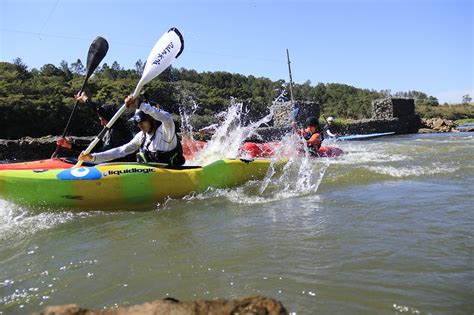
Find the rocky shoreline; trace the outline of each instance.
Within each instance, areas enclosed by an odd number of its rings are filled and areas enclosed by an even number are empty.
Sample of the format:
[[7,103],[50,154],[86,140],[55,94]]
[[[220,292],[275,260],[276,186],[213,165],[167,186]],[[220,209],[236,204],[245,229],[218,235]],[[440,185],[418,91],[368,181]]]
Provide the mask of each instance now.
[[173,298],[167,298],[146,303],[127,307],[120,307],[108,310],[93,310],[81,307],[74,304],[59,306],[52,306],[46,307],[38,314],[43,315],[80,315],[84,314],[93,315],[124,315],[128,314],[155,315],[173,314],[178,315],[202,315],[206,314],[227,315],[240,314],[257,315],[286,315],[288,312],[280,301],[256,295],[232,300],[215,299],[211,301],[207,300],[198,300],[190,302],[181,302]]
[[[56,148],[56,142],[59,136],[44,136],[46,137],[36,138],[26,137],[16,140],[0,139],[0,161],[17,162],[31,160],[46,159],[51,157]],[[85,146],[92,141],[94,137],[67,137],[74,143]],[[68,155],[66,151],[61,150],[62,156],[72,155],[71,154],[70,150]]]
[[[451,132],[457,132],[461,131],[457,129],[457,125],[453,120],[449,120],[440,118],[433,118],[429,119],[421,119],[421,127],[418,132],[421,133],[430,133]],[[466,130],[469,131],[474,131],[472,130]]]

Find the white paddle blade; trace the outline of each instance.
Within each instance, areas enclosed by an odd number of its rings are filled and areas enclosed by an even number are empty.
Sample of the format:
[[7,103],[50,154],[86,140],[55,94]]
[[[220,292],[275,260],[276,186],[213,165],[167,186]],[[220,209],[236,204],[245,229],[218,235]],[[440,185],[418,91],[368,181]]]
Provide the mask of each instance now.
[[163,35],[154,46],[147,59],[142,76],[133,94],[134,98],[136,98],[140,92],[141,88],[147,83],[153,79],[166,69],[173,61],[176,58],[180,55],[184,47],[184,41],[180,32],[175,28],[171,28],[168,32]]

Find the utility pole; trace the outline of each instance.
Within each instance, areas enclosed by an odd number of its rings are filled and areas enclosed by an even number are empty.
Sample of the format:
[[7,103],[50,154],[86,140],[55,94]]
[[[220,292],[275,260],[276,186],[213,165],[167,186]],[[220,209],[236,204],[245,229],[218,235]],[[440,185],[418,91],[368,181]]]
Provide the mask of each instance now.
[[286,49],[287,55],[288,67],[289,71],[290,85],[290,93],[292,105],[294,106],[294,100],[292,86],[293,85],[292,78],[291,68],[290,63],[289,51],[290,50]]

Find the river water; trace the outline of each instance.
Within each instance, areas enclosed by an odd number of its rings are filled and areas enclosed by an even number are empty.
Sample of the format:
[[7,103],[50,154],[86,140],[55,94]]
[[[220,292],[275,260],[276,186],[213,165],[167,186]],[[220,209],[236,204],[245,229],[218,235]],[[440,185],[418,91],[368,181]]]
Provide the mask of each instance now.
[[98,309],[141,303],[168,296],[183,300],[230,298],[258,294],[281,300],[289,312],[300,314],[366,313],[371,314],[472,314],[474,310],[474,137],[472,133],[393,136],[361,142],[336,143],[346,154],[338,158],[292,160],[293,169],[259,182],[251,182],[243,187],[212,191],[178,200],[170,200],[153,210],[142,212],[48,212],[21,208],[0,199],[0,314],[20,314],[39,311],[43,306],[74,303]]

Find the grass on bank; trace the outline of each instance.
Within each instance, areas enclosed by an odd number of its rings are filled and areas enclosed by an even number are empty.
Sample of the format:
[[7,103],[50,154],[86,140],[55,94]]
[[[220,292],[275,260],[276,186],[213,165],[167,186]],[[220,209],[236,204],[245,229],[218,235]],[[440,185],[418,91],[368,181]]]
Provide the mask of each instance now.
[[468,123],[474,123],[474,118],[467,118],[469,119],[464,119],[456,120],[455,122],[458,126]]
[[474,118],[474,104],[473,103],[469,104],[450,105],[430,106],[417,105],[414,110],[423,118],[432,118],[439,117],[444,119],[455,120],[455,121],[462,120],[462,121]]

